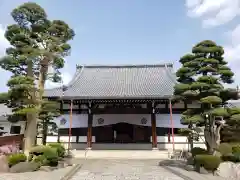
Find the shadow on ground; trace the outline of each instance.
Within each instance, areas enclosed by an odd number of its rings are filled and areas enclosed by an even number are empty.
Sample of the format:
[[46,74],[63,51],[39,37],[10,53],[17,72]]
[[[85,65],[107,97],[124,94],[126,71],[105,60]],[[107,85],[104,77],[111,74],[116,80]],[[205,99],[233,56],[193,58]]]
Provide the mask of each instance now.
[[163,160],[159,162],[159,166],[165,166],[176,167],[180,168],[185,169],[186,163],[186,161],[182,160]]

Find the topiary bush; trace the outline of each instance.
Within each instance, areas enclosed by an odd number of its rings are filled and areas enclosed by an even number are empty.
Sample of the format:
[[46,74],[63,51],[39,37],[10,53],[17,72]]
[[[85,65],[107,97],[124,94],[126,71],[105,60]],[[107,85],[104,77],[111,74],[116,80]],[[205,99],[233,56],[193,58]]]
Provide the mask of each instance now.
[[46,159],[47,165],[52,166],[57,166],[58,164],[58,156],[57,149],[55,148],[48,148],[50,149],[46,149],[43,154],[43,155]]
[[21,153],[16,153],[18,154],[13,154],[8,156],[8,161],[9,167],[13,167],[12,166],[17,164],[21,162],[25,162],[27,160],[27,156],[25,154]]
[[32,148],[31,149],[29,153],[33,155],[37,155],[35,156],[42,155],[47,149],[51,148],[51,147],[43,145],[39,145],[41,146],[36,146]]
[[66,151],[64,146],[60,143],[49,143],[48,145],[53,148],[56,148],[57,150],[58,156],[60,157],[64,157],[65,153],[65,151]]
[[240,145],[236,145],[232,146],[232,153],[235,154],[240,154]]
[[194,157],[194,162],[196,169],[200,169],[198,168],[203,167],[207,170],[210,171],[214,172],[213,171],[217,170],[217,169],[219,166],[221,162],[221,158],[217,156],[211,155],[202,154],[200,155],[196,155],[195,159]]
[[44,166],[49,164],[49,162],[44,155],[38,155],[40,156],[35,156],[32,160],[32,161],[37,163],[41,166]]
[[228,161],[236,163],[240,162],[240,154],[228,154],[230,155],[225,155],[221,157],[222,161]]
[[32,156],[32,161],[40,163],[40,165],[56,166],[58,165],[58,161],[59,157],[58,155],[57,148],[55,148],[48,146],[36,146],[31,149],[30,153],[33,157]]
[[204,154],[208,154],[207,150],[199,147],[194,147],[191,151],[193,157],[195,157],[197,155]]
[[226,143],[221,143],[218,148],[218,150],[221,154],[223,156],[228,155],[232,153],[232,146],[230,144]]

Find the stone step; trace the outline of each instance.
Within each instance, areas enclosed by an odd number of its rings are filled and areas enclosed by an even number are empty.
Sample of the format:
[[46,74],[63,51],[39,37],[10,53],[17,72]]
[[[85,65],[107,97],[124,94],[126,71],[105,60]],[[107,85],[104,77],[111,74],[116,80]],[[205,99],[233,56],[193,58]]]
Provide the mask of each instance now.
[[145,150],[147,151],[139,150],[97,150],[73,150],[72,152],[74,156],[74,157],[78,158],[97,159],[168,159],[169,157],[169,153],[168,151],[158,150]]

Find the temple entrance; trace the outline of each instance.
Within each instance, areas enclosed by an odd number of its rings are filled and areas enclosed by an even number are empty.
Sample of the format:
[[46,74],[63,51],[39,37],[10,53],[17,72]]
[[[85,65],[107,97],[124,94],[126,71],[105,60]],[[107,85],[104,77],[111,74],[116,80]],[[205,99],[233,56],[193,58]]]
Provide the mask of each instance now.
[[113,134],[114,138],[114,143],[130,143],[134,142],[134,138],[133,133],[134,129],[134,125],[127,123],[119,123],[112,125]]
[[151,143],[151,127],[132,124],[124,122],[108,125],[103,126],[93,127],[93,133],[96,139],[95,143],[107,143],[120,144],[139,143]]

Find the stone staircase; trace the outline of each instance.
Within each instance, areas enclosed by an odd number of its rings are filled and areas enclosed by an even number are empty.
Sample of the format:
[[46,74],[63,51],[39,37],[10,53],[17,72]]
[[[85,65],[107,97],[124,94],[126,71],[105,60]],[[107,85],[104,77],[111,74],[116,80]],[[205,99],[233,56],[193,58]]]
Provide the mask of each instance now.
[[169,157],[169,152],[166,150],[73,150],[72,153],[75,158],[79,158],[96,159],[168,159]]

